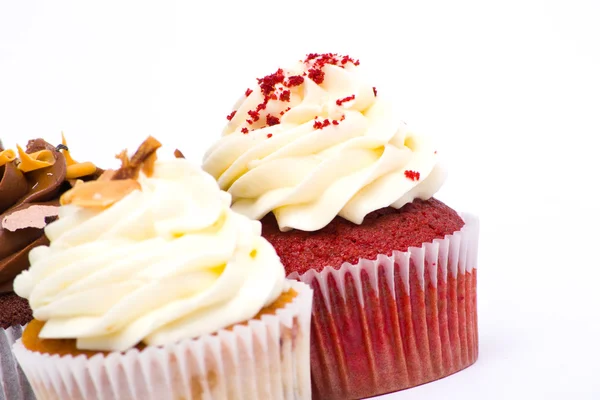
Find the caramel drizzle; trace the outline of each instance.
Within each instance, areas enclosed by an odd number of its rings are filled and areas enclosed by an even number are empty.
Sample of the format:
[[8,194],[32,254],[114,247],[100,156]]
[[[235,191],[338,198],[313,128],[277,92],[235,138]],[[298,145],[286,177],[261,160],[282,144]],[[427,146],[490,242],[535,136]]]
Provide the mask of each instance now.
[[18,166],[19,170],[25,173],[44,168],[51,166],[57,161],[54,156],[50,150],[43,150],[32,153],[26,153],[18,144],[17,146],[20,162]]
[[62,153],[65,159],[67,167],[66,172],[66,179],[77,179],[86,176],[94,174],[98,168],[94,164],[90,162],[86,162],[80,163],[74,160],[71,155],[67,143],[64,133],[61,133],[62,139],[62,146],[60,146],[60,150]]
[[[18,161],[18,169],[24,173],[26,173],[48,167],[54,165],[56,161],[55,156],[51,150],[43,150],[32,153],[27,153],[21,146],[17,145],[18,157],[16,153],[10,149],[4,150],[0,152],[0,167],[16,160]],[[67,166],[66,175],[67,180],[80,178],[86,176],[91,175],[96,172],[97,168],[93,163],[89,162],[80,163],[74,160],[70,154],[64,134],[62,134],[62,145],[56,148],[63,153]]]
[[16,155],[14,151],[15,150],[8,149],[6,150],[0,151],[0,167],[1,167],[15,160],[16,159]]

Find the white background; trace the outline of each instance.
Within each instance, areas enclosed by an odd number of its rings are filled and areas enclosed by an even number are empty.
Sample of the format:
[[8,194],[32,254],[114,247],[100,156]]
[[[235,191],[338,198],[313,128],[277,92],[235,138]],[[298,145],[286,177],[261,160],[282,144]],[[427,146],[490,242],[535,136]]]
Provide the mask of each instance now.
[[480,359],[473,367],[447,379],[386,397],[390,399],[593,399],[600,398],[600,323],[599,264],[600,214],[596,195],[599,178],[600,83],[600,1],[510,1],[496,2],[462,1],[418,2],[338,1],[214,1],[117,1],[89,2],[0,0],[0,138],[10,147],[38,136],[58,144],[63,129],[75,156],[111,167],[113,153],[138,145],[149,133],[199,161],[208,145],[218,138],[230,108],[253,80],[312,52],[336,51],[358,57],[381,94],[396,101],[397,110],[414,129],[435,137],[451,174],[438,197],[456,209],[479,213],[482,223],[479,269]]

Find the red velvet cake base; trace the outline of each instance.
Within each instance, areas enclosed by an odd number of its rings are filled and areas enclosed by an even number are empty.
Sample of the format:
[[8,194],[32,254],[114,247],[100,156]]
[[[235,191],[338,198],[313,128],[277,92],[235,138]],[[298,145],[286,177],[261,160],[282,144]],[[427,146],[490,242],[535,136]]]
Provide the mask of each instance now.
[[288,273],[296,272],[302,274],[311,269],[315,269],[319,272],[326,266],[339,266],[345,262],[355,264],[360,258],[374,259],[380,254],[391,255],[393,251],[405,251],[410,247],[419,247],[423,244],[445,236],[461,229],[465,223],[455,211],[436,199],[424,201],[418,199],[399,209],[388,207],[368,214],[361,225],[357,225],[338,216],[329,224],[319,231],[309,232],[295,230],[283,233],[279,229],[273,214],[269,214],[261,221],[263,225],[263,236],[274,246]]
[[0,293],[0,328],[7,329],[13,326],[23,326],[33,319],[32,311],[27,300],[18,296],[13,292],[9,292],[7,293]]
[[472,364],[477,357],[476,273],[477,223],[473,216],[466,226],[461,217],[441,202],[433,199],[428,201],[417,201],[399,210],[384,209],[369,215],[360,227],[338,218],[322,231],[310,233],[296,231],[280,233],[273,220],[265,219],[264,235],[276,248],[290,276],[308,283],[314,291],[311,349],[311,369],[313,384],[313,398],[326,400],[363,398],[405,389],[445,377]]

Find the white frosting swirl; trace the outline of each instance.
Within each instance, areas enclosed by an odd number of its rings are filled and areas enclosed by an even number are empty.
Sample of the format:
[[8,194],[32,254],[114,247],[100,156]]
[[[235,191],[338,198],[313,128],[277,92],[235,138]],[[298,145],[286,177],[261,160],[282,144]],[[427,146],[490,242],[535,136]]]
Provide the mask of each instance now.
[[72,206],[60,207],[59,220],[47,226],[46,233],[52,244],[36,248],[30,252],[31,267],[16,278],[14,285],[15,293],[29,300],[35,318],[47,322],[39,335],[43,338],[75,338],[79,349],[123,351],[141,342],[151,345],[161,345],[214,332],[227,326],[251,319],[264,307],[278,298],[285,286],[285,272],[272,246],[262,237],[260,224],[232,211],[230,194],[220,191],[214,179],[182,159],[156,163],[154,174],[150,179],[142,175],[139,180],[143,190],[134,191],[108,209],[100,211]]
[[[373,88],[362,79],[359,68],[350,63],[336,65],[328,64],[323,66],[324,80],[319,85],[309,78],[309,73],[314,64],[309,60],[283,72],[285,76],[305,75],[302,85],[286,88],[285,82],[275,85],[277,99],[267,101],[264,111],[259,109],[264,97],[259,86],[248,96],[244,96],[236,105],[236,112],[225,129],[222,137],[205,155],[203,168],[216,178],[221,188],[228,191],[233,197],[233,209],[254,219],[260,219],[272,210],[282,231],[293,229],[312,231],[322,228],[338,215],[359,225],[368,213],[389,206],[399,208],[417,198],[428,199],[441,187],[446,175],[438,163],[436,151],[426,139],[411,132],[397,116],[390,104],[376,96]],[[280,123],[272,126],[267,125],[267,115],[281,117]],[[290,101],[280,101],[278,96],[286,90],[290,90]],[[258,106],[260,114],[258,121],[252,121],[251,114]],[[319,127],[325,120],[329,122],[328,126]]]

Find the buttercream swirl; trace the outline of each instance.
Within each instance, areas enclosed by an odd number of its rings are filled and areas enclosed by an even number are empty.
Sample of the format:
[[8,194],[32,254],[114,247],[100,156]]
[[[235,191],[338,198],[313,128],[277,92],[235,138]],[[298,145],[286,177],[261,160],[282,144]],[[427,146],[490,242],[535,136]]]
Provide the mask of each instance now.
[[29,300],[35,318],[46,322],[40,334],[42,338],[75,338],[79,349],[123,351],[141,342],[151,345],[161,345],[214,332],[227,326],[250,319],[264,307],[279,297],[285,285],[284,269],[272,246],[262,237],[260,223],[230,210],[231,196],[220,190],[213,178],[184,159],[156,162],[151,178],[141,174],[138,180],[141,187],[108,208],[85,208],[69,205],[60,207],[59,219],[46,227],[46,234],[52,244],[34,249],[30,254],[31,267],[15,279],[15,292]]
[[424,137],[414,134],[398,117],[391,104],[377,96],[374,88],[363,79],[358,63],[351,59],[331,54],[313,55],[294,66],[259,80],[257,87],[248,90],[235,107],[221,139],[205,154],[203,168],[218,179],[219,186],[233,195],[233,209],[256,220],[273,211],[282,232],[293,228],[312,232],[325,226],[337,215],[359,225],[371,211],[390,206],[399,208],[416,198],[428,199],[439,189],[445,178],[445,172],[439,165],[436,150]]

